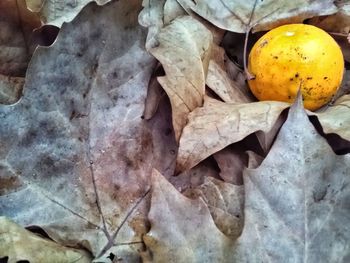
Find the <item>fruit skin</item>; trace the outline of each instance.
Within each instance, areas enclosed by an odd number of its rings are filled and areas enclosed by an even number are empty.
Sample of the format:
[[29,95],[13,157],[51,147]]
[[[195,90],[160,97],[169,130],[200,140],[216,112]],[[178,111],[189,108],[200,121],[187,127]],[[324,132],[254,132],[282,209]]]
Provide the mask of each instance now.
[[256,78],[248,81],[249,87],[257,99],[262,100],[272,100],[283,101],[292,103],[296,96],[300,86],[304,102],[304,107],[310,110],[315,110],[321,107],[330,101],[335,94],[341,83],[344,69],[344,60],[342,52],[340,48],[333,38],[326,32],[314,26],[303,24],[290,24],[278,27],[268,32],[257,41],[249,54],[248,69]]

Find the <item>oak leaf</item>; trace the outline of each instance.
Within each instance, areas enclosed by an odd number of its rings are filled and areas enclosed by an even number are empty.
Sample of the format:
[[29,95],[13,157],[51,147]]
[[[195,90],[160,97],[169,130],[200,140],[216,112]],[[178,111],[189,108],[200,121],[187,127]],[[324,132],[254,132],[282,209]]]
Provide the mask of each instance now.
[[158,80],[167,94],[171,102],[173,118],[173,125],[177,141],[179,140],[183,128],[186,124],[188,114],[196,108],[202,105],[205,91],[205,82],[209,61],[213,37],[209,30],[199,22],[189,16],[185,16],[176,19],[169,25],[163,28],[157,36],[158,45],[150,50],[150,53],[160,61],[165,71],[166,75],[158,78]]

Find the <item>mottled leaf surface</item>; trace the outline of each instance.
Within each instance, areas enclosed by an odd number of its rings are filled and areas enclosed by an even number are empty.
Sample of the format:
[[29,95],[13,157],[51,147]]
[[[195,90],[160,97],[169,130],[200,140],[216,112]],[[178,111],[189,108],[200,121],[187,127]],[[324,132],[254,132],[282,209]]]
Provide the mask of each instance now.
[[[101,8],[94,3],[87,6],[72,23],[64,25],[54,45],[49,48],[39,48],[32,59],[27,75],[24,95],[20,102],[11,106],[0,106],[0,213],[25,226],[37,225],[43,228],[54,240],[69,246],[84,246],[96,256],[112,248],[115,254],[127,261],[137,260],[142,234],[145,230],[145,213],[148,202],[142,201],[149,189],[151,168],[155,167],[165,173],[172,173],[175,142],[167,109],[163,107],[161,113],[151,121],[141,120],[148,83],[155,61],[144,49],[145,30],[137,24],[137,16],[141,6],[139,1],[116,1]],[[139,210],[133,214],[133,209]]]

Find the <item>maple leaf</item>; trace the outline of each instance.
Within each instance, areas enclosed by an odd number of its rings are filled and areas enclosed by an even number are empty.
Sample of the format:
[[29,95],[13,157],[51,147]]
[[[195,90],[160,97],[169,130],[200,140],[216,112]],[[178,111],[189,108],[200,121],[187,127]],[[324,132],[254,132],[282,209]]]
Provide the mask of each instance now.
[[52,239],[67,246],[82,246],[92,252],[95,257],[111,249],[115,255],[126,260],[138,260],[137,249],[142,245],[141,236],[146,230],[145,224],[147,205],[145,198],[150,185],[151,168],[155,167],[164,173],[172,173],[173,168],[175,142],[171,128],[169,107],[161,106],[161,113],[148,122],[141,119],[149,80],[155,61],[144,49],[145,30],[137,24],[137,14],[141,7],[139,1],[116,1],[101,7],[93,3],[88,5],[72,23],[64,25],[54,45],[48,48],[39,48],[32,59],[27,74],[24,96],[16,105],[0,106],[0,214],[7,216],[23,226],[34,225],[40,226]]
[[[244,175],[245,197],[245,219],[243,232],[236,245],[236,258],[245,262],[255,262],[259,261],[280,262],[287,258],[292,261],[327,262],[346,262],[350,255],[350,230],[347,223],[350,219],[349,206],[345,205],[350,201],[350,182],[350,155],[337,156],[325,140],[317,132],[309,120],[299,98],[298,102],[290,109],[287,121],[283,126],[269,154],[258,168],[247,170]],[[254,249],[254,253],[250,252]]]
[[[310,122],[306,113],[302,107],[300,98],[289,111],[288,119],[283,126],[270,152],[261,165],[256,168],[254,161],[244,173],[244,225],[242,233],[237,239],[230,240],[214,227],[212,217],[216,218],[215,213],[210,214],[204,207],[201,199],[193,200],[184,198],[158,173],[154,173],[152,184],[152,199],[149,217],[151,221],[151,230],[145,237],[145,242],[151,253],[153,262],[266,262],[281,262],[287,258],[292,261],[329,262],[346,262],[350,255],[349,250],[350,230],[347,223],[350,219],[349,206],[345,205],[349,202],[350,172],[350,155],[339,156],[334,153],[324,138],[320,136]],[[201,197],[209,198],[208,205],[220,206],[220,190],[225,197],[224,188],[211,188],[206,182],[201,189]],[[228,198],[223,207],[239,206],[240,199]],[[220,221],[224,224],[231,221]],[[236,187],[236,194],[240,191]],[[166,211],[159,210],[166,207]]]

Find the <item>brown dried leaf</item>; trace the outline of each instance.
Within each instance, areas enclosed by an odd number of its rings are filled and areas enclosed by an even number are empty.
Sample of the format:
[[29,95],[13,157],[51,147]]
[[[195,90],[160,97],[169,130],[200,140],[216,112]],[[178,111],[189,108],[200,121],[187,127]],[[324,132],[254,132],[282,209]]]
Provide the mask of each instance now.
[[25,79],[21,77],[15,77],[5,76],[0,74],[0,104],[4,104],[6,105],[13,104],[18,101],[22,93],[22,91]]
[[24,78],[29,61],[35,48],[32,32],[34,28],[40,27],[40,22],[39,17],[27,10],[24,1],[8,0],[10,1],[0,1],[0,104],[14,104],[20,97],[24,82]]
[[227,68],[227,61],[228,59],[225,54],[225,50],[217,45],[213,45],[209,64],[208,73],[206,80],[206,84],[225,102],[232,103],[243,103],[252,102],[253,100],[252,95],[248,92],[248,88],[246,85],[242,86],[236,81],[230,78]]
[[154,170],[152,178],[152,193],[151,208],[149,214],[149,218],[151,225],[151,229],[144,237],[144,241],[147,247],[151,252],[152,257],[143,262],[231,262],[229,256],[232,252],[230,248],[232,242],[222,233],[217,228],[206,205],[202,199],[192,200],[185,197],[180,193],[158,172]]
[[231,147],[227,147],[224,149],[213,154],[213,158],[214,157],[220,169],[220,177],[225,181],[237,185],[243,185],[243,179],[242,177],[244,168],[246,167],[248,162],[248,158],[245,153],[245,149],[237,145],[232,145]]
[[[178,193],[159,173],[155,172],[152,183],[153,189],[150,217],[152,227],[144,239],[152,257],[147,259],[153,262],[261,262],[282,262],[287,258],[297,262],[307,261],[314,262],[346,262],[350,255],[349,205],[350,189],[350,155],[336,156],[323,137],[319,135],[309,120],[302,106],[301,96],[297,103],[290,109],[287,121],[284,124],[268,156],[258,168],[252,170],[259,162],[258,158],[254,157],[245,173],[244,227],[241,235],[234,243],[226,238],[215,228],[207,210],[200,199],[196,200],[187,199]],[[242,199],[239,194],[240,190],[235,190],[228,184],[210,179],[192,193],[204,198],[210,207],[217,224],[224,232],[235,225],[232,221],[226,219],[218,211],[226,209],[235,203],[242,204]]]
[[315,17],[309,20],[308,23],[312,24],[318,27],[322,28],[327,31],[334,32],[338,32],[346,34],[350,33],[350,1],[348,0],[344,0],[346,1],[335,1],[335,5],[336,4],[338,8],[338,12],[335,14],[323,17]]
[[85,6],[91,2],[95,2],[99,5],[103,5],[109,2],[111,0],[49,0],[25,0],[29,10],[34,11],[32,12],[38,13],[43,23],[46,24],[61,27],[64,22],[69,22],[73,20],[76,16]]
[[0,260],[8,259],[5,262],[13,263],[18,262],[48,262],[50,259],[56,262],[68,262],[87,263],[92,261],[91,256],[86,251],[65,247],[32,233],[5,217],[0,216]]
[[254,152],[250,151],[247,151],[248,157],[249,155],[248,159],[248,163],[247,168],[254,169],[260,166],[260,165],[264,159],[263,157],[259,155]]
[[156,113],[160,102],[165,95],[165,93],[158,81],[157,78],[162,70],[160,63],[158,63],[154,71],[148,84],[148,88],[144,111],[143,115],[144,119],[148,120],[152,118]]
[[168,179],[175,188],[182,193],[189,190],[197,187],[204,183],[204,178],[209,177],[218,179],[220,178],[218,168],[217,170],[217,165],[214,160],[209,158],[204,160],[194,167],[188,170],[183,172],[176,176],[172,176],[168,178]]
[[46,0],[25,0],[27,6],[29,10],[31,10],[33,12],[39,12],[43,5],[45,1]]
[[322,126],[323,130],[326,134],[330,133],[334,133],[339,135],[344,139],[350,141],[350,130],[348,126],[350,122],[350,95],[345,95],[337,100],[333,105],[328,107],[326,111],[317,113],[312,113],[309,115],[316,115]]
[[[293,1],[285,0],[281,1],[267,0],[263,1],[249,0],[244,1],[238,0],[223,0],[219,1],[203,0],[177,0],[181,5],[189,7],[196,13],[220,28],[235,32],[242,33],[246,31],[248,26],[258,25],[253,29],[256,31],[267,30],[286,23],[299,23],[308,18],[315,16],[328,15],[337,12],[337,7],[334,5],[332,0],[315,1],[311,0],[299,0]],[[255,3],[257,3],[251,22],[250,20],[251,14]]]
[[341,48],[343,53],[344,59],[348,62],[350,62],[350,33],[346,34],[342,34],[336,35],[334,34],[332,35],[337,42]]
[[204,182],[199,186],[193,189],[190,189],[182,194],[194,199],[202,198],[207,205],[214,221],[219,230],[232,240],[238,238],[242,231],[244,220],[243,208],[244,204],[244,187],[226,183],[211,177],[205,177]]
[[266,155],[269,151],[275,138],[279,131],[279,130],[285,121],[286,119],[286,114],[282,114],[285,112],[283,112],[278,118],[273,126],[268,132],[258,131],[256,133],[257,138],[261,147],[263,151],[263,154]]
[[266,132],[270,131],[274,125],[283,109],[287,108],[290,104],[279,102],[259,102],[244,104],[234,104],[224,103],[211,99],[206,99],[203,108],[198,108],[189,115],[189,123],[184,129],[181,137],[180,142],[177,160],[177,170],[181,171],[189,169],[212,154],[221,150],[230,144],[237,142],[241,140],[250,134],[260,130]]
[[143,8],[139,15],[139,23],[143,26],[148,28],[148,33],[146,42],[146,46],[147,50],[157,45],[157,40],[156,38],[160,31],[163,27],[169,24],[176,18],[182,16],[186,14],[185,10],[180,6],[176,0],[143,0],[142,4]]
[[137,15],[141,8],[139,0],[119,0],[101,7],[93,3],[89,4],[72,23],[65,24],[53,46],[46,48],[39,48],[32,59],[27,76],[24,97],[14,105],[0,107],[0,214],[11,218],[21,225],[37,225],[44,229],[52,239],[67,246],[80,246],[90,250],[95,257],[109,251],[128,262],[139,260],[138,250],[142,247],[141,235],[146,231],[146,214],[149,205],[144,198],[150,186],[151,171],[154,166],[164,174],[173,174],[176,150],[176,143],[171,128],[170,106],[161,102],[159,111],[150,122],[141,119],[149,80],[156,61],[143,49],[146,32],[137,22]]
[[151,54],[157,58],[163,66],[166,74],[164,77],[158,77],[158,80],[166,92],[171,102],[173,118],[173,125],[177,142],[180,137],[183,128],[187,122],[187,115],[196,108],[202,105],[205,88],[205,81],[210,55],[213,38],[209,30],[196,20],[189,16],[185,16],[174,20],[171,24],[163,28],[157,36],[158,46],[154,48],[150,49]]

